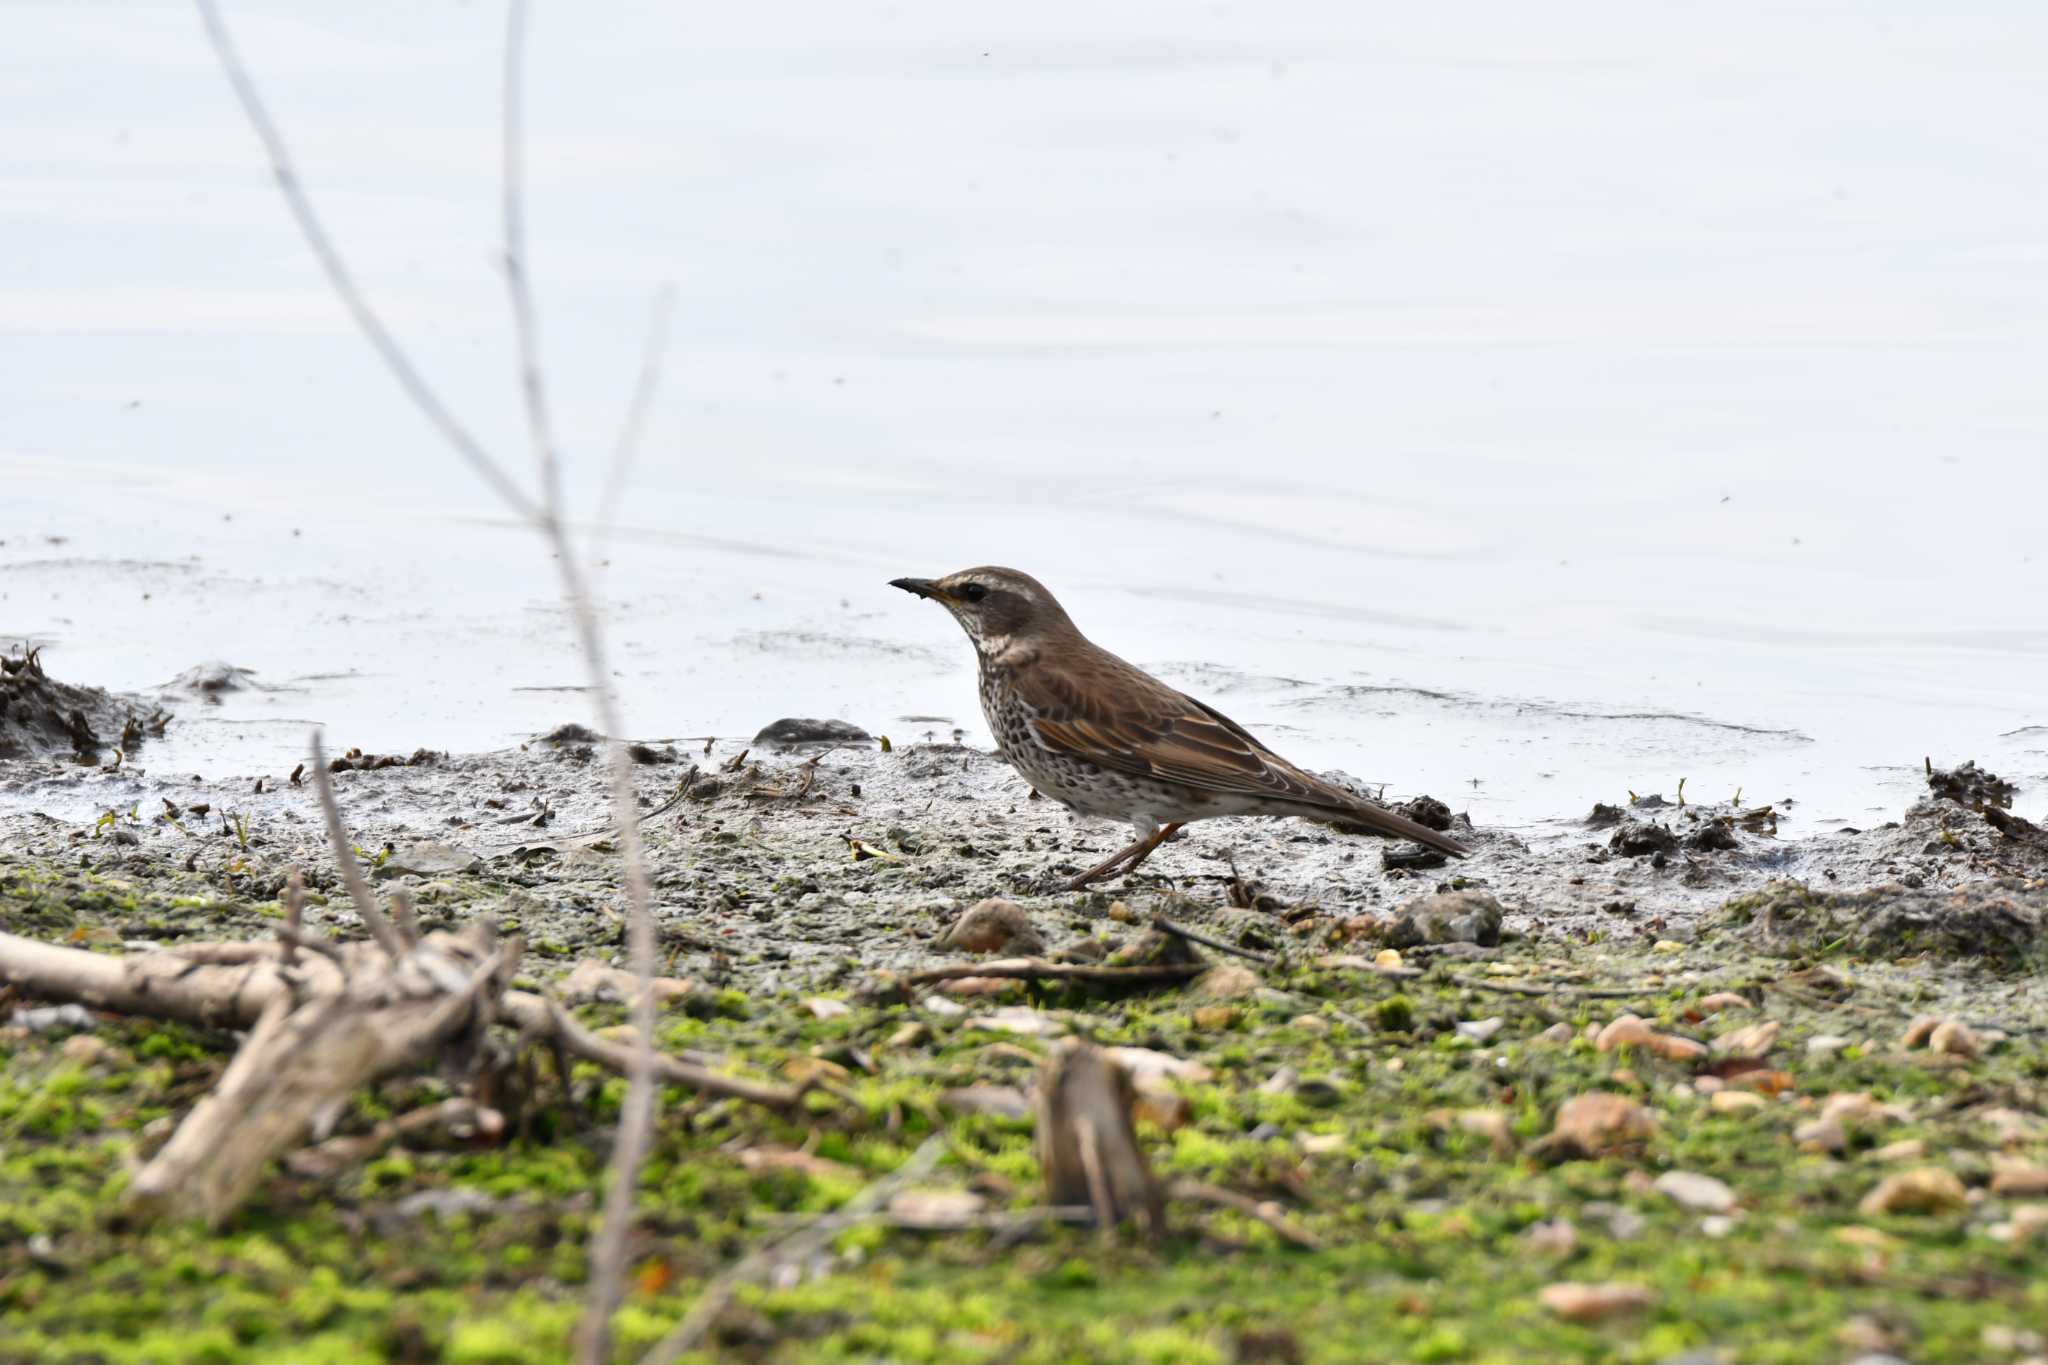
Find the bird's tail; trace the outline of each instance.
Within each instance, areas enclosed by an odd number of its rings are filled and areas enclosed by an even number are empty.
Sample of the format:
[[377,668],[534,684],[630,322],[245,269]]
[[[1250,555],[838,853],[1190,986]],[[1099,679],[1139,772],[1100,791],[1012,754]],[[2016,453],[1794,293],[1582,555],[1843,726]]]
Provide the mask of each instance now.
[[1394,838],[1405,838],[1451,856],[1468,857],[1471,849],[1446,835],[1396,812],[1333,787],[1329,790],[1333,800],[1316,806],[1311,817],[1351,832]]

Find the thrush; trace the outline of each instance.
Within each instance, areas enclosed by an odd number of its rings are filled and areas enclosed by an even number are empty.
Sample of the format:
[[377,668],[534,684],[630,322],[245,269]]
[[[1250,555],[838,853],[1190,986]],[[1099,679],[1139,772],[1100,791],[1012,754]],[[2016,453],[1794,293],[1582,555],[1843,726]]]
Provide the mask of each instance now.
[[1291,764],[1213,707],[1181,692],[1086,639],[1047,588],[1027,574],[1008,568],[979,566],[938,579],[898,578],[890,585],[943,605],[960,624],[976,650],[983,712],[1002,754],[1036,790],[1078,812],[1130,824],[1137,840],[1070,882],[1069,890],[1136,867],[1191,820],[1237,815],[1301,817],[1358,832],[1409,839],[1447,854],[1464,857],[1469,850],[1453,839]]

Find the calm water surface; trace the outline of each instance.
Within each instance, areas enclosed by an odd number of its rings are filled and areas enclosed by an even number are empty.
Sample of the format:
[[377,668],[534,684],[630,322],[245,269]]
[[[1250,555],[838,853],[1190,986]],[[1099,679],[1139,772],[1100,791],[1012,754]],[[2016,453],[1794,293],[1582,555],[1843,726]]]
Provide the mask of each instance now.
[[[1293,757],[1534,829],[1632,789],[1798,802],[1792,831],[1872,822],[1910,798],[1921,761],[1976,757],[2028,786],[2022,809],[2048,811],[2048,189],[2046,12],[2036,5],[1736,4],[1680,16],[1631,5],[1477,3],[1430,16],[1332,3],[1225,6],[1051,3],[996,12],[919,0],[890,6],[538,8],[532,64],[532,229],[546,350],[578,508],[593,517],[657,288],[675,291],[666,373],[625,498],[592,530],[631,727],[640,735],[744,735],[783,713],[843,716],[906,741],[959,724],[984,743],[965,642],[941,612],[886,588],[888,577],[1007,562],[1046,579],[1094,638],[1212,701]],[[548,564],[402,404],[355,337],[294,236],[185,5],[20,4],[0,70],[0,634],[42,639],[60,676],[146,690],[214,657],[256,670],[264,688],[182,712],[152,766],[214,773],[288,770],[312,722],[365,749],[492,748],[586,712]],[[231,6],[316,194],[376,298],[468,419],[525,472],[501,287],[492,269],[499,10],[487,5]]]

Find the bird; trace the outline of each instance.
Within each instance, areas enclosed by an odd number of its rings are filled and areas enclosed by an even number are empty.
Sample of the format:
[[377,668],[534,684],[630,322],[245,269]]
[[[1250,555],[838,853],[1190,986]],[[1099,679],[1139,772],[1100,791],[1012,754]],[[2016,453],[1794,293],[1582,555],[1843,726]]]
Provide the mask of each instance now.
[[964,630],[977,653],[981,707],[1002,755],[1035,789],[1083,815],[1110,818],[1131,825],[1137,839],[1066,884],[1073,891],[1118,873],[1129,874],[1190,821],[1234,815],[1301,817],[1352,831],[1412,840],[1448,855],[1466,857],[1470,850],[1452,838],[1297,767],[1219,711],[1163,682],[1088,640],[1043,583],[1011,567],[981,566],[936,579],[899,577],[889,585],[944,606]]

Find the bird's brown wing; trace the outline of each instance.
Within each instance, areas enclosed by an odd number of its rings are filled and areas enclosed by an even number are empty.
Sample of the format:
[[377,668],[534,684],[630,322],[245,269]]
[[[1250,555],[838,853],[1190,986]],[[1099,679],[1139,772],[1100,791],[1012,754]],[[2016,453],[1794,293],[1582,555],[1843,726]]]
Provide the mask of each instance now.
[[1030,708],[1032,727],[1046,747],[1133,777],[1162,779],[1221,796],[1242,796],[1297,803],[1334,821],[1394,837],[1405,837],[1460,857],[1468,850],[1448,837],[1305,773],[1270,750],[1246,729],[1208,705],[1175,690],[1113,656],[1098,653],[1100,679],[1078,670],[1021,669],[1009,680],[1018,697]]

